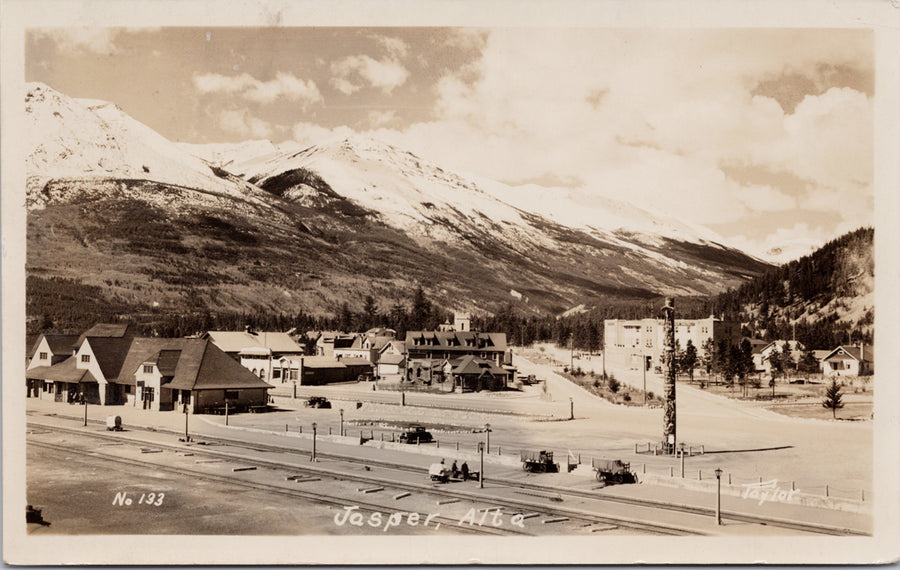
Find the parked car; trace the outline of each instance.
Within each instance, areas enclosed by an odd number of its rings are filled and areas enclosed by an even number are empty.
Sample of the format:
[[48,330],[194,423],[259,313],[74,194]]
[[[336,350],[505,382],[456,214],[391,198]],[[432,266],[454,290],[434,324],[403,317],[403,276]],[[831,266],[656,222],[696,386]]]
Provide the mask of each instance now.
[[425,428],[421,426],[411,426],[409,431],[401,434],[399,438],[400,442],[413,444],[420,443],[429,443],[433,441],[433,437],[431,433],[425,430]]
[[309,398],[305,403],[305,407],[318,408],[332,408],[331,404],[325,397],[315,396]]

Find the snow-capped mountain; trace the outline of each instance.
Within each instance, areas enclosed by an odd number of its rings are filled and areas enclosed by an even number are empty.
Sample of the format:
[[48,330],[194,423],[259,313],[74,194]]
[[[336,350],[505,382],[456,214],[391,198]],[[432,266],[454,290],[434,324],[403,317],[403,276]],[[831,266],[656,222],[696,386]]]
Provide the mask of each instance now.
[[[258,140],[236,145],[176,145],[109,103],[71,99],[37,83],[26,94],[26,114],[31,124],[28,157],[29,271],[45,276],[73,277],[72,258],[87,269],[75,276],[85,283],[110,288],[109,294],[141,305],[213,308],[329,311],[343,301],[358,305],[365,294],[376,293],[388,302],[403,297],[412,284],[422,284],[445,306],[487,310],[514,297],[534,311],[561,311],[578,304],[613,298],[644,298],[657,295],[706,295],[740,283],[766,268],[761,261],[719,244],[688,225],[649,214],[625,203],[595,199],[577,215],[525,189],[454,173],[402,149],[365,137],[342,137],[307,148]],[[579,196],[566,198],[577,207]]]
[[30,83],[26,85],[25,106],[26,127],[25,132],[27,153],[26,166],[29,190],[29,206],[40,207],[50,197],[34,192],[52,180],[76,180],[83,186],[85,181],[107,179],[143,180],[237,196],[245,196],[258,190],[238,179],[220,171],[218,175],[207,163],[186,152],[147,126],[133,119],[114,104],[102,101],[70,98],[41,83]]

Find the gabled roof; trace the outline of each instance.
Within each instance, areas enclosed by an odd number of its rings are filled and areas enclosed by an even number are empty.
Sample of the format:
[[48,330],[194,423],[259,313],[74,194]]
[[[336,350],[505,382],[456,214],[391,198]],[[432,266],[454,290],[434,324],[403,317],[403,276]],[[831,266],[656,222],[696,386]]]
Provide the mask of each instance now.
[[487,372],[493,375],[508,375],[509,371],[496,365],[491,361],[479,358],[472,355],[467,355],[452,361],[453,366],[452,373],[460,375],[479,375]]
[[303,348],[292,339],[287,333],[277,332],[223,331],[208,331],[201,338],[210,340],[226,353],[237,353],[246,348],[266,348],[275,353],[295,353],[299,354],[303,352]]
[[862,353],[859,346],[847,346],[841,345],[832,350],[824,357],[821,360],[837,359],[842,360],[848,357],[858,361],[872,362],[874,359],[874,353],[872,345],[865,345]]
[[116,383],[135,385],[135,374],[139,367],[146,363],[153,363],[159,366],[161,353],[169,352],[163,356],[163,363],[167,368],[171,368],[172,353],[178,351],[180,356],[180,352],[190,339],[178,338],[152,338],[138,337],[133,340],[125,360],[122,365]]
[[122,370],[122,366],[125,361],[130,349],[133,339],[127,336],[125,337],[89,337],[85,340],[89,345],[105,379],[114,383],[119,376]]
[[[72,352],[76,342],[79,338],[79,335],[67,334],[46,334],[48,335],[41,335],[46,339],[51,351],[55,354],[63,354]],[[40,342],[40,337],[35,346],[35,350]]]
[[401,354],[389,354],[381,357],[378,364],[394,364],[398,365],[405,362],[405,357]]
[[402,354],[406,352],[405,343],[394,339],[389,342],[385,343],[379,350],[380,353],[383,354],[392,347],[400,353]]
[[85,369],[80,369],[76,367],[77,362],[75,356],[71,356],[61,362],[52,366],[40,366],[26,371],[26,379],[37,379],[57,382],[76,383],[82,382],[89,383],[97,383],[97,380],[89,370]]
[[205,339],[187,339],[187,343],[182,349],[172,380],[167,386],[172,389],[193,390],[224,389],[273,388],[270,384],[263,381],[216,346],[212,342]]
[[133,337],[134,333],[129,324],[115,324],[101,323],[95,325],[80,335],[74,346],[80,347],[85,338],[124,338]]
[[181,355],[181,349],[165,349],[159,351],[156,360],[156,364],[162,376],[171,376],[174,374],[176,367]]

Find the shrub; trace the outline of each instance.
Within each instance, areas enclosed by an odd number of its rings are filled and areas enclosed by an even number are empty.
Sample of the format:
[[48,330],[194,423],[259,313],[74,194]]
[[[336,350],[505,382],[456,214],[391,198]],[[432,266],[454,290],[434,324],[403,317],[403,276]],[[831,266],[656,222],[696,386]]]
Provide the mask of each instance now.
[[625,402],[629,402],[631,401],[631,397],[629,393],[625,393],[623,398]]
[[613,376],[610,376],[607,382],[607,384],[611,392],[616,393],[618,392],[621,386],[620,382]]

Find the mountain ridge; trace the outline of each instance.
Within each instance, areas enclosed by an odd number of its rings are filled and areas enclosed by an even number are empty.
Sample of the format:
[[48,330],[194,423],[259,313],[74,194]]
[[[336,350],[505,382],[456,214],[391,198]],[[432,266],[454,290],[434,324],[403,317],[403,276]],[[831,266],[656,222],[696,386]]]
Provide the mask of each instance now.
[[[308,147],[251,142],[238,151],[228,145],[206,148],[210,162],[188,153],[190,146],[171,142],[109,103],[71,99],[43,85],[30,85],[25,108],[34,134],[28,141],[28,275],[38,279],[69,278],[105,289],[109,299],[138,311],[299,310],[333,312],[343,303],[359,304],[366,293],[375,293],[385,306],[408,296],[409,289],[422,284],[442,306],[489,312],[518,293],[525,311],[557,313],[582,303],[661,295],[708,295],[761,273],[768,265],[741,252],[694,236],[652,234],[620,228],[576,228],[501,200],[482,183],[442,168],[402,149],[370,139],[348,138]],[[228,161],[228,170],[215,161]]]

